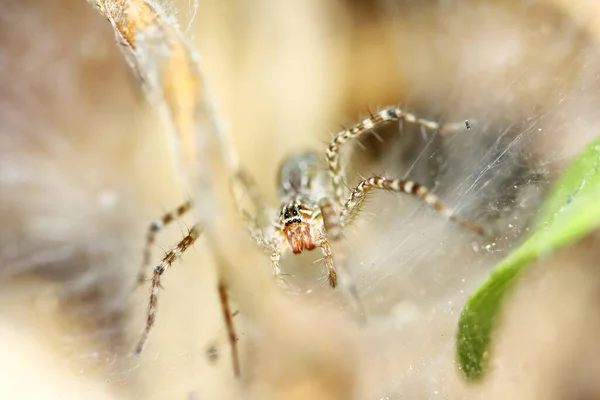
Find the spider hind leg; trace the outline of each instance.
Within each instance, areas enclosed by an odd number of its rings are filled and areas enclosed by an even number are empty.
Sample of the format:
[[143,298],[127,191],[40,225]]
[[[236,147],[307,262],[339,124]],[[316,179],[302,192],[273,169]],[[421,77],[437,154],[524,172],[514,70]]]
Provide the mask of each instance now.
[[188,200],[179,206],[173,211],[167,213],[151,223],[147,230],[146,239],[143,252],[143,258],[137,278],[137,282],[140,286],[147,281],[145,272],[151,261],[151,250],[156,238],[156,235],[166,226],[186,213],[191,209],[192,203]]
[[391,179],[375,176],[360,182],[352,191],[341,212],[341,222],[342,226],[347,226],[355,219],[361,208],[368,193],[374,189],[381,189],[409,194],[420,198],[430,206],[450,220],[482,236],[484,232],[482,228],[468,221],[460,219],[434,195],[425,187],[415,182],[396,179]]

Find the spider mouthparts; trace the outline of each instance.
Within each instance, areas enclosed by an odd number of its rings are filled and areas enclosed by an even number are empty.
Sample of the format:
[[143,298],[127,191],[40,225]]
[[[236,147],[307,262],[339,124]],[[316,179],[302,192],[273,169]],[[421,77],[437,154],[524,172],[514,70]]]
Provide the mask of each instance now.
[[304,249],[313,250],[316,246],[313,240],[308,224],[300,222],[301,223],[294,223],[287,226],[284,229],[285,234],[293,253],[297,254],[301,253]]

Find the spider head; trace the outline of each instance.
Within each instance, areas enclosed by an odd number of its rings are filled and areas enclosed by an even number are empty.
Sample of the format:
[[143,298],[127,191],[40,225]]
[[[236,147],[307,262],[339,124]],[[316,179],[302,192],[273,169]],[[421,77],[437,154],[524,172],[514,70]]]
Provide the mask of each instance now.
[[304,249],[313,250],[316,246],[311,230],[311,220],[313,213],[309,208],[296,202],[292,202],[283,206],[281,210],[280,220],[280,224],[293,252],[297,254],[302,252]]

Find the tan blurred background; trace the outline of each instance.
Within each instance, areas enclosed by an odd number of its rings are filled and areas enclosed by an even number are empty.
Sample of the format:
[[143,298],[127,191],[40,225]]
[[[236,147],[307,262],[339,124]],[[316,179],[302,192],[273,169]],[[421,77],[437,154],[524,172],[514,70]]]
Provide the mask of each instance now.
[[[0,305],[1,399],[16,399],[272,399],[345,399],[456,398],[598,399],[598,316],[597,235],[534,265],[510,299],[494,351],[490,378],[480,385],[465,385],[454,366],[454,338],[458,314],[468,295],[527,232],[546,189],[570,157],[599,132],[599,8],[594,1],[323,1],[180,1],[176,5],[181,26],[202,56],[201,65],[243,164],[255,177],[268,202],[277,207],[275,178],[279,162],[291,152],[311,148],[322,151],[332,133],[365,117],[370,109],[399,104],[421,116],[446,122],[473,119],[475,128],[446,137],[392,124],[378,132],[385,142],[368,137],[347,156],[351,184],[361,175],[376,173],[407,177],[432,187],[443,201],[491,232],[484,240],[451,224],[413,199],[385,194],[373,196],[359,221],[347,233],[352,270],[370,319],[366,327],[359,329],[341,296],[324,285],[317,255],[288,256],[282,264],[302,296],[279,295],[273,308],[261,301],[260,279],[247,279],[249,267],[268,277],[268,256],[245,253],[248,246],[232,241],[230,252],[237,261],[263,260],[256,265],[236,264],[243,279],[233,280],[232,298],[242,313],[235,318],[242,354],[242,380],[234,380],[216,290],[216,269],[209,244],[202,239],[165,275],[156,326],[141,359],[127,357],[144,324],[147,289],[133,290],[146,228],[151,220],[195,194],[187,171],[178,170],[172,145],[119,50],[109,23],[84,0],[6,1],[0,19]],[[192,215],[161,233],[154,252],[156,259],[196,220]],[[263,304],[268,312],[244,313],[246,303]]]

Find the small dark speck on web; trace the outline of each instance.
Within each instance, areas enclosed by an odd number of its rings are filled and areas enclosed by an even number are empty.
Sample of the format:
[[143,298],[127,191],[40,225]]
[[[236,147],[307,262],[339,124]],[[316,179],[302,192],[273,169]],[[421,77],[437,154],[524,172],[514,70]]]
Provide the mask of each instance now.
[[470,122],[467,120],[465,120],[465,125],[467,129],[470,129],[471,127]]

